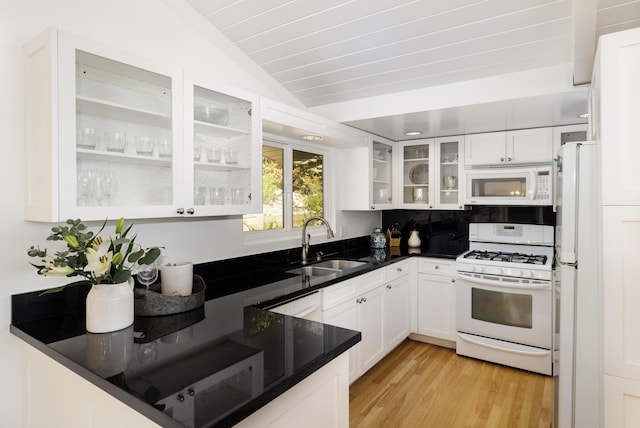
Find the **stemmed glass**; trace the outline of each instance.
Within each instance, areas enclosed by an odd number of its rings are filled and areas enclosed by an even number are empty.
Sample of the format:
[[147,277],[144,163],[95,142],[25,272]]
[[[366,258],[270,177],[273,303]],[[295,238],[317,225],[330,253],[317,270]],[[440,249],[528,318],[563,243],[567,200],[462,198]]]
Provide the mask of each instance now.
[[95,178],[93,172],[89,170],[81,170],[78,174],[77,179],[77,183],[78,201],[79,205],[84,206],[88,205],[90,199],[93,195],[95,191]]
[[158,268],[156,262],[153,262],[149,264],[141,264],[137,271],[137,278],[140,283],[148,290],[151,284],[152,284],[157,280],[158,276]]
[[104,173],[102,183],[102,192],[104,197],[104,201],[105,205],[109,205],[112,203],[112,199],[115,195],[117,188],[117,183],[115,173],[112,171],[108,171]]

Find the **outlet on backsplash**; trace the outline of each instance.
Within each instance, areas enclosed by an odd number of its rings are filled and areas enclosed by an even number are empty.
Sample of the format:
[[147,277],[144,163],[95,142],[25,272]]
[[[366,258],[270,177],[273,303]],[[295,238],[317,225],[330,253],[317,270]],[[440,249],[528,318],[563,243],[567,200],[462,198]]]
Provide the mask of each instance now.
[[345,238],[347,235],[347,226],[343,226],[345,225],[339,227],[341,228],[339,229],[340,233],[339,234],[340,238]]

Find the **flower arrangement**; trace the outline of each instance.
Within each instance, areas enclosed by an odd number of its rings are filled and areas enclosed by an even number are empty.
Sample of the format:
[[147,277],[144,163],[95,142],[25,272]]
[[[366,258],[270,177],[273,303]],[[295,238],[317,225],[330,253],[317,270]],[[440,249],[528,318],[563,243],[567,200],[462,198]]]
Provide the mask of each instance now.
[[[67,246],[67,250],[55,252],[53,257],[47,254],[47,250],[42,250],[38,247],[31,246],[26,253],[31,257],[41,258],[41,264],[30,263],[37,269],[39,275],[65,276],[69,277],[80,276],[85,278],[69,285],[90,284],[118,284],[129,280],[136,265],[151,264],[159,257],[161,251],[159,247],[155,247],[144,249],[135,243],[136,236],[128,238],[132,225],[125,227],[125,218],[120,218],[115,225],[115,238],[103,239],[100,235],[107,223],[107,219],[97,233],[87,230],[87,226],[78,219],[68,219],[65,226],[54,226],[47,240],[54,241],[64,240]],[[48,290],[44,293],[61,291],[66,285]]]

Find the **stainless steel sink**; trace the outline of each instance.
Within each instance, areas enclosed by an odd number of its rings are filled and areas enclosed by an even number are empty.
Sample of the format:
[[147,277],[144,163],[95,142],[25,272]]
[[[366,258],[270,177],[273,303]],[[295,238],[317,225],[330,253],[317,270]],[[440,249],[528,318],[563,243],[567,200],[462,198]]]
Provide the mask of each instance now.
[[367,264],[367,262],[336,259],[332,259],[286,271],[290,273],[298,275],[315,276],[324,276],[342,272],[348,270]]
[[368,262],[347,260],[335,259],[328,260],[313,264],[312,266],[317,267],[336,269],[342,271],[352,269],[366,264]]
[[298,275],[315,276],[324,276],[341,272],[342,270],[338,269],[334,269],[322,267],[317,267],[314,265],[308,265],[310,266],[305,266],[287,271],[287,273],[290,273]]

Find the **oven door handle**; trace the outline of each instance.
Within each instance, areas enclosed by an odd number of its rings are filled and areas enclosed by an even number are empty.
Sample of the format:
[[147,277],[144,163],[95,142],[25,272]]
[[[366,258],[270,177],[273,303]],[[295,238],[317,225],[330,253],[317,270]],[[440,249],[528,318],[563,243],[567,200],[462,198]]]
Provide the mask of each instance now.
[[550,281],[546,283],[540,284],[509,283],[488,279],[479,278],[475,277],[471,277],[457,271],[456,275],[458,279],[466,281],[471,283],[475,283],[483,285],[493,286],[503,288],[511,288],[519,290],[541,290],[550,289],[551,285]]
[[533,350],[515,349],[515,347],[505,346],[498,346],[487,343],[483,341],[474,339],[468,335],[460,332],[458,332],[458,337],[461,339],[479,346],[503,352],[507,352],[515,354],[538,357],[547,356],[551,351],[543,349],[537,350]]

